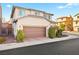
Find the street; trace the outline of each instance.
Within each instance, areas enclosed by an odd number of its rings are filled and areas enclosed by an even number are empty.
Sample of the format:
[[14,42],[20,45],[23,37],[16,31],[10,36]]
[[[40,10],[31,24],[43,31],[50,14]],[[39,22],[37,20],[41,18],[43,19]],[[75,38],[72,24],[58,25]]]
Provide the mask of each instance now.
[[33,46],[26,47],[13,49],[4,51],[0,51],[0,55],[78,55],[79,53],[79,38],[75,38],[77,39],[63,41],[59,42],[50,43],[37,45]]

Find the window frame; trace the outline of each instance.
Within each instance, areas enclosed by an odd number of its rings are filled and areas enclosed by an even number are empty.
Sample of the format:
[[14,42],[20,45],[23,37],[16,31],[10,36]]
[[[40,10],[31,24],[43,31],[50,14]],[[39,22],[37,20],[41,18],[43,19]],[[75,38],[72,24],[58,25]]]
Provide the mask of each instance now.
[[20,17],[25,16],[25,10],[24,9],[20,9],[19,14]]
[[78,24],[78,21],[76,21],[76,24]]
[[79,18],[79,16],[76,17]]
[[35,16],[40,16],[40,12],[36,11],[35,12]]

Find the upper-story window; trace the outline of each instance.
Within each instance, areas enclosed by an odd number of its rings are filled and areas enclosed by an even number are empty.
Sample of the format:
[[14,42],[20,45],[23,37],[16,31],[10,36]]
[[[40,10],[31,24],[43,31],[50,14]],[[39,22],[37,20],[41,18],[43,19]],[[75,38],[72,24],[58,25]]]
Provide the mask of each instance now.
[[37,16],[37,12],[35,12],[36,17]]
[[39,15],[40,13],[39,12],[35,12],[36,17],[37,16],[41,16]]
[[51,19],[51,16],[49,14],[48,19]]
[[76,17],[79,18],[79,16]]
[[22,8],[19,12],[19,16],[25,16],[25,10],[22,10]]
[[63,20],[63,18],[60,19]]
[[48,15],[44,14],[44,18],[47,18],[47,16]]
[[76,21],[76,25],[78,22],[79,21]]
[[49,15],[45,15],[46,20],[47,19],[51,19],[51,16]]

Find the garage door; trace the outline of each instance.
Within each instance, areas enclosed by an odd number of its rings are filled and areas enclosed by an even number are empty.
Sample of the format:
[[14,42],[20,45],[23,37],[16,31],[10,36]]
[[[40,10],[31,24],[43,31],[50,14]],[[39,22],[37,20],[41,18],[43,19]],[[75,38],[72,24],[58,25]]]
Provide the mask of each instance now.
[[26,38],[34,38],[41,37],[45,37],[46,35],[46,28],[44,27],[24,27],[24,31]]

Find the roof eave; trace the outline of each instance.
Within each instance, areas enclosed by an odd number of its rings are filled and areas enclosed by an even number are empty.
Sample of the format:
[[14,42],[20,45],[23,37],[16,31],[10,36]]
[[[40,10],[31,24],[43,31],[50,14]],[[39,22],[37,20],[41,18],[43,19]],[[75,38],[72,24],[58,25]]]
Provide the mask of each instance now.
[[45,13],[50,15],[53,16],[54,14],[49,13],[42,11],[29,8],[26,8],[17,6],[13,6],[13,8],[20,8],[24,9],[33,10]]
[[10,18],[13,18],[13,14],[15,9],[15,7],[13,6]]

